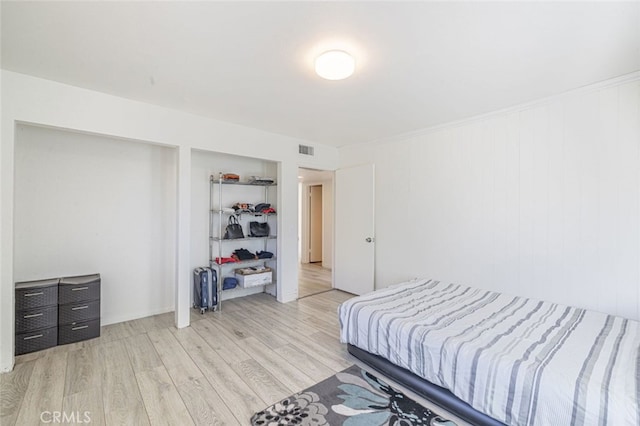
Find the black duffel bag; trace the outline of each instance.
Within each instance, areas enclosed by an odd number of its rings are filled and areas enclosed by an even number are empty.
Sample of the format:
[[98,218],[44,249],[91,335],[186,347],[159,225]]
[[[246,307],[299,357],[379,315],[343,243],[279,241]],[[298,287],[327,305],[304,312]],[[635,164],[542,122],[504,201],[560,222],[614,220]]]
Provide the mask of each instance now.
[[268,222],[261,222],[253,221],[249,223],[250,236],[255,237],[268,237],[270,234],[270,228]]

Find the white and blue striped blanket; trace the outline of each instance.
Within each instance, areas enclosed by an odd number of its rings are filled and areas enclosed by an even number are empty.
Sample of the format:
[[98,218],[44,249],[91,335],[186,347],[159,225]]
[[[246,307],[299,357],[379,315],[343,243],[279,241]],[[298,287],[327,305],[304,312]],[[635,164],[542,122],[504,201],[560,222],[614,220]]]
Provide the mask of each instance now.
[[640,425],[640,322],[567,306],[430,280],[416,280],[380,290],[348,300],[339,307],[342,341],[383,357],[439,386],[444,387],[476,409],[508,425]]

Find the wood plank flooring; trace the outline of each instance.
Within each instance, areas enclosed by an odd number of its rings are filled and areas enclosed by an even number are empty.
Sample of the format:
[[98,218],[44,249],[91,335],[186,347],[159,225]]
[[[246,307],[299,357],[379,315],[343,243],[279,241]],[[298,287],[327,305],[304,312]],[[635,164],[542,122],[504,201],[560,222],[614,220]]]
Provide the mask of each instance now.
[[321,263],[299,263],[298,286],[298,297],[301,298],[327,291],[332,289],[332,274],[331,270],[323,267]]
[[223,312],[209,312],[202,315],[192,309],[192,326],[177,330],[173,325],[173,312],[104,327],[100,338],[16,357],[16,368],[10,373],[0,375],[1,387],[0,425],[38,425],[52,417],[44,412],[62,411],[83,417],[87,411],[92,425],[248,425],[252,414],[279,400],[310,386],[358,362],[347,353],[345,345],[339,343],[336,309],[340,303],[353,295],[334,290],[282,305],[265,293],[226,301]]
[[352,295],[333,291],[283,305],[267,294],[260,294],[226,301],[223,312],[210,312],[202,315],[193,310],[191,327],[180,329],[173,327],[173,313],[103,327],[101,338],[16,357],[15,371],[0,376],[2,388],[0,422],[3,426],[41,424],[41,413],[54,411],[77,412],[82,416],[88,410],[92,424],[211,425],[246,425],[253,413],[289,395],[312,385],[352,364],[340,353],[316,342],[330,340],[338,347],[336,313],[337,306]]

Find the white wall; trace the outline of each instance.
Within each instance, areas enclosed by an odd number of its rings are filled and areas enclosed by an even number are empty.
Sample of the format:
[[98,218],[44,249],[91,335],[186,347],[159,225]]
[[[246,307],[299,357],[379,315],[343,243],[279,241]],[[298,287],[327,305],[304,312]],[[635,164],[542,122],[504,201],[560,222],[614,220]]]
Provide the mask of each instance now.
[[376,146],[344,148],[340,150],[341,165],[376,163],[376,288],[413,277],[423,276],[593,309],[640,320],[640,84],[637,73],[630,82],[603,84],[534,104],[427,131]]
[[337,167],[338,152],[336,148],[315,144],[315,157],[299,156],[297,144],[309,142],[222,122],[195,115],[3,70],[0,75],[2,88],[1,96],[0,193],[0,371],[8,371],[13,367],[14,329],[14,203],[14,166],[15,128],[17,123],[27,123],[146,142],[173,147],[176,151],[177,199],[174,292],[177,326],[183,327],[189,324],[191,281],[191,166],[193,149],[257,158],[277,162],[278,198],[280,209],[278,216],[278,280],[277,285],[278,301],[295,300],[297,293],[297,167],[333,170]]
[[102,325],[174,310],[176,187],[176,154],[172,148],[19,124],[16,130],[15,163],[14,281],[20,281],[97,273],[102,277],[101,293]]

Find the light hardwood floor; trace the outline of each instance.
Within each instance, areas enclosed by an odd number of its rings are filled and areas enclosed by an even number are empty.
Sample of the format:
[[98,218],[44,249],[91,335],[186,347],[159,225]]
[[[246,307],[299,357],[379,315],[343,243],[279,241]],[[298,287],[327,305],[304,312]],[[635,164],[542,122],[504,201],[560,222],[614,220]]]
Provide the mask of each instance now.
[[[304,389],[358,362],[347,353],[345,345],[339,343],[338,305],[353,295],[333,290],[281,305],[271,295],[259,294],[226,301],[222,312],[208,312],[203,315],[192,309],[192,325],[184,329],[174,328],[172,313],[106,326],[99,338],[17,357],[15,369],[10,373],[0,375],[1,395],[0,425],[41,425],[41,420],[50,421],[54,412],[59,411],[82,418],[87,411],[92,425],[248,425],[252,414],[279,400]],[[430,404],[406,392],[426,405]]]
[[312,385],[351,365],[345,348],[338,340],[337,305],[352,296],[336,290],[287,304],[280,304],[270,295],[260,294],[227,301],[222,312],[201,315],[193,309],[192,327],[178,330],[173,325],[173,313],[135,320],[103,327],[101,337],[93,340],[54,348],[18,357],[14,371],[0,376],[2,390],[0,422],[3,426],[40,424],[42,412],[46,422],[55,411],[89,413],[92,425],[109,424],[160,424],[177,425],[200,424],[246,425],[252,414],[289,395]]
[[332,289],[332,279],[331,270],[323,267],[321,263],[300,263],[299,265],[298,284],[298,297],[300,298],[305,297]]

